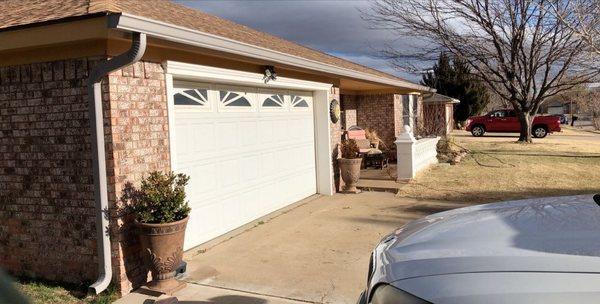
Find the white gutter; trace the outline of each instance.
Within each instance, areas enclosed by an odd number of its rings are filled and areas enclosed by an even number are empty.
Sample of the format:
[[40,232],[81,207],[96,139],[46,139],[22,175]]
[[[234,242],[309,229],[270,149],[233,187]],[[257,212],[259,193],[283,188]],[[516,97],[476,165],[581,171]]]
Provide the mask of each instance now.
[[109,208],[108,203],[106,162],[104,132],[104,119],[103,115],[101,81],[108,73],[122,68],[138,61],[142,58],[146,48],[146,35],[135,32],[132,35],[132,43],[131,47],[128,51],[109,60],[100,62],[91,70],[88,80],[88,95],[91,130],[94,185],[94,194],[96,205],[96,220],[99,275],[97,281],[89,287],[90,291],[99,294],[107,288],[111,281],[112,277],[111,254],[111,247],[109,231]]
[[434,91],[432,88],[397,79],[388,78],[340,67],[333,65],[288,54],[241,42],[231,39],[190,29],[143,17],[123,13],[116,15],[110,15],[108,23],[109,28],[135,32],[145,33],[150,36],[166,40],[237,55],[259,59],[311,70],[388,85],[405,89],[411,89],[421,91]]

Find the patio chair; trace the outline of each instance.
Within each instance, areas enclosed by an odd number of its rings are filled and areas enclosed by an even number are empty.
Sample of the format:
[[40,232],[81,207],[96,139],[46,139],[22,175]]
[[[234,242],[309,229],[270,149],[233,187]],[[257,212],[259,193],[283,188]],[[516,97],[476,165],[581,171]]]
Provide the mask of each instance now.
[[360,129],[354,126],[354,129],[352,126],[346,133],[346,138],[355,140],[359,149],[359,154],[364,154],[368,152],[372,149],[370,141],[366,138],[366,134],[365,130]]
[[351,126],[346,133],[346,138],[355,140],[359,148],[359,152],[361,155],[369,153],[370,154],[377,154],[381,153],[377,146],[374,146],[372,142],[366,137],[366,131],[358,126]]

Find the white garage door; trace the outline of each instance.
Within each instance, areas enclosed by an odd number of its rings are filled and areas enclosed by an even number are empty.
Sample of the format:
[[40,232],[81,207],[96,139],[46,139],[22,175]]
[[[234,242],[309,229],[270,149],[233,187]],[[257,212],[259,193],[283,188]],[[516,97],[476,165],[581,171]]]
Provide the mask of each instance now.
[[174,146],[175,170],[187,174],[191,177],[187,190],[189,202],[192,210],[187,230],[185,248],[188,249],[236,228],[257,218],[316,193],[316,178],[313,103],[312,93],[192,83],[175,82],[173,95],[175,114]]

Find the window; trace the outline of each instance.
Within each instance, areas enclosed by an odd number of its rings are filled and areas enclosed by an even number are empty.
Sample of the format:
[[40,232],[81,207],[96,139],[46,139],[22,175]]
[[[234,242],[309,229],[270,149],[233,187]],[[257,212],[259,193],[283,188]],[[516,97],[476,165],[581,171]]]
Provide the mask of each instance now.
[[293,95],[291,95],[291,103],[292,107],[297,108],[308,108],[309,106],[307,101],[303,98],[299,96]]
[[208,102],[208,91],[205,89],[188,89],[179,92],[174,95],[174,104],[177,105],[202,106],[205,106]]
[[228,91],[219,91],[219,94],[220,102],[223,106],[228,107],[250,107],[252,106],[250,102],[246,97],[242,96],[243,93],[236,93]]
[[284,103],[284,96],[279,94],[275,94],[277,95],[272,95],[268,97],[263,101],[262,106],[265,107],[269,107],[274,108],[283,107]]
[[504,111],[495,111],[493,112],[492,112],[490,116],[493,117],[495,117],[502,118],[506,116],[506,112]]

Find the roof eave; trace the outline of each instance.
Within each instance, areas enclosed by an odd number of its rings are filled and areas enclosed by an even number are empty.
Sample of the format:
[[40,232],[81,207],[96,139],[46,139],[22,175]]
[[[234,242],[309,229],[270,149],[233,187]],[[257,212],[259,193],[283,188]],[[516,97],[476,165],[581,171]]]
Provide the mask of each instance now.
[[282,64],[331,74],[368,81],[392,86],[405,89],[410,89],[419,91],[436,92],[431,88],[413,83],[379,76],[336,66],[256,46],[223,37],[186,28],[143,17],[122,13],[118,14],[110,15],[108,24],[110,28],[127,31],[145,33],[146,35],[166,40],[242,56],[275,62]]

